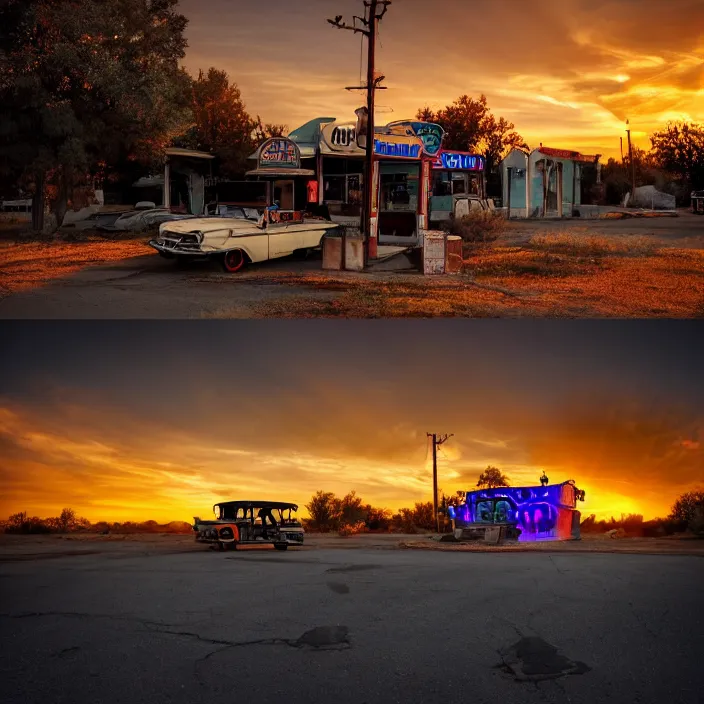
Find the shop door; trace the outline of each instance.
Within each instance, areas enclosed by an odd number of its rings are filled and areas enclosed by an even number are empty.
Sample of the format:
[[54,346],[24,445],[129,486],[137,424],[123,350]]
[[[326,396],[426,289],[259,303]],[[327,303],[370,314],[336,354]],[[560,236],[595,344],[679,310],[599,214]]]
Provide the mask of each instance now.
[[412,245],[418,243],[418,214],[420,203],[420,163],[381,162],[379,170],[379,201],[378,224],[378,240],[380,244]]
[[285,211],[294,211],[294,180],[279,180],[274,182],[274,202],[278,202],[280,210]]

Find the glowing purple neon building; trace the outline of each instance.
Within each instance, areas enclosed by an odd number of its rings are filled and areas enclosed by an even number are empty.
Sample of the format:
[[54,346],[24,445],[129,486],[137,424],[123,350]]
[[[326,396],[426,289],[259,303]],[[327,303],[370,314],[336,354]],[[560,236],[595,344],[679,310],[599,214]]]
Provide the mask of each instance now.
[[576,502],[584,499],[584,491],[577,489],[573,479],[563,483],[554,485],[526,487],[503,487],[466,492],[465,503],[454,509],[456,527],[461,528],[477,525],[497,524],[515,525],[520,531],[519,542],[551,540],[580,540],[580,512],[576,508]]

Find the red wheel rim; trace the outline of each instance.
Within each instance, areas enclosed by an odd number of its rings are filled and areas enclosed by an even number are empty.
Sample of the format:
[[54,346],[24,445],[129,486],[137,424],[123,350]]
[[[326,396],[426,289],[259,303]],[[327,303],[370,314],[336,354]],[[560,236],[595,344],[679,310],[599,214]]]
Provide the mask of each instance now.
[[235,272],[241,269],[246,261],[241,250],[232,250],[234,251],[227,252],[224,259],[225,267],[228,272]]

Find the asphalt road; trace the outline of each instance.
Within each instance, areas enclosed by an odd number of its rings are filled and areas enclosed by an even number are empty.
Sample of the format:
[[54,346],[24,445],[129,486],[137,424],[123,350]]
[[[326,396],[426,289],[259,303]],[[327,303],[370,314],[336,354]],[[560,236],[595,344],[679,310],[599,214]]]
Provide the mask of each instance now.
[[593,554],[464,554],[403,550],[341,550],[325,548],[278,553],[266,550],[219,553],[206,550],[179,554],[113,553],[0,563],[0,700],[5,704],[88,702],[95,704],[174,702],[333,702],[337,704],[440,702],[495,702],[525,704],[535,702],[696,704],[702,701],[704,624],[701,584],[704,562],[700,557]]
[[334,296],[331,292],[319,291],[303,286],[284,286],[275,278],[283,272],[296,274],[308,271],[322,272],[320,258],[303,261],[287,258],[251,265],[243,274],[226,274],[215,261],[194,262],[181,267],[173,261],[162,258],[155,253],[125,260],[115,264],[87,268],[72,275],[33,289],[9,295],[0,301],[0,319],[131,319],[135,318],[172,319],[219,317],[247,318],[262,316],[256,312],[269,301],[290,297],[314,295],[322,300]]

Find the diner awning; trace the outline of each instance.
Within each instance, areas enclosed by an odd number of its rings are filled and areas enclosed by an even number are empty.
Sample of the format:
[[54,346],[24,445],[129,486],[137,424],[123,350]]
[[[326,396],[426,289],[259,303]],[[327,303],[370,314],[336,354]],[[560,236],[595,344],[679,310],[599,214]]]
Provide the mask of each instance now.
[[246,172],[246,176],[264,176],[281,177],[304,176],[315,176],[315,171],[308,169],[301,169],[283,168],[279,169],[273,168],[260,168]]

